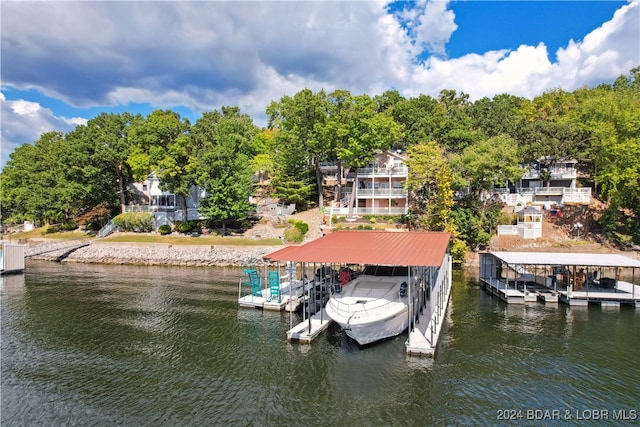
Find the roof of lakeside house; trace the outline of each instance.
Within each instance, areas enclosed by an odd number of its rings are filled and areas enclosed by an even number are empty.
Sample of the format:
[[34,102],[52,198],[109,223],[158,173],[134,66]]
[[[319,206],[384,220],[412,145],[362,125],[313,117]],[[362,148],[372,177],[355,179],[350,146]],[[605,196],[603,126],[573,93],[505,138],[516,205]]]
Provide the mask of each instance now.
[[364,264],[410,266],[440,266],[447,251],[451,234],[443,232],[396,232],[374,231],[335,231],[327,235],[300,246],[289,246],[267,255],[262,258],[271,261],[313,262],[321,263]]
[[554,265],[577,266],[616,267],[625,267],[640,268],[640,261],[631,258],[616,254],[576,253],[553,253],[531,252],[491,252],[491,254],[508,264],[523,265]]

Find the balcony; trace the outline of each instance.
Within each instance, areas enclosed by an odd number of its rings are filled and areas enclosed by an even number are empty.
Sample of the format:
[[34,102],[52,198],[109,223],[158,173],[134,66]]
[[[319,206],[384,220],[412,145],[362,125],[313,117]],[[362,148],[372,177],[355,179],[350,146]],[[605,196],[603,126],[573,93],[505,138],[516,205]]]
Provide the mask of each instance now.
[[[408,176],[408,168],[405,166],[396,166],[392,167],[374,167],[358,168],[358,177],[404,177]],[[355,172],[349,171],[348,178],[352,180],[355,176]]]
[[562,195],[565,188],[561,187],[537,187],[534,192],[538,196]]
[[[557,167],[552,167],[549,169],[550,175],[550,180],[569,179],[577,179],[577,171],[575,168]],[[529,169],[525,171],[522,179],[541,179],[541,172],[536,169]]]
[[126,213],[127,212],[173,212],[179,209],[174,206],[156,205],[125,205],[124,209]]
[[[355,216],[370,215],[405,215],[408,211],[408,207],[372,207],[368,208],[360,207],[353,207],[353,213]],[[332,215],[349,215],[349,207],[332,207],[327,210]]]
[[385,188],[380,189],[357,189],[357,198],[403,198],[407,196],[407,190],[403,189]]

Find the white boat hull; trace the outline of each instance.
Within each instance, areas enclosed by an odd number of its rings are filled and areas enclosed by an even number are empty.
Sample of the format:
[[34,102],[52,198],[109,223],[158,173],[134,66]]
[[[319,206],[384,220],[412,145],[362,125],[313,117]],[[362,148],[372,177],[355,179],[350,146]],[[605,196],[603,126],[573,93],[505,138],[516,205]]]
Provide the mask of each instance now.
[[378,322],[359,324],[350,324],[340,325],[348,336],[354,340],[360,345],[364,346],[384,339],[394,337],[404,332],[408,326],[408,310],[405,306],[405,309],[399,312],[394,316],[388,319],[383,319]]
[[360,345],[367,345],[386,338],[397,336],[406,330],[408,326],[408,298],[405,291],[402,295],[399,290],[404,281],[406,287],[406,277],[382,277],[361,275],[345,287],[342,294],[332,296],[325,308],[328,315],[345,331],[346,335],[353,339]]

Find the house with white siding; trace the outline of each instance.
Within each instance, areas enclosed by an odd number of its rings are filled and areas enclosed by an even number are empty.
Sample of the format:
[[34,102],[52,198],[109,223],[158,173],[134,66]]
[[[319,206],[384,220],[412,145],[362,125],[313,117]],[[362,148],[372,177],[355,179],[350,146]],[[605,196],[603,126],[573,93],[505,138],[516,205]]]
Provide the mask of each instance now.
[[338,164],[334,162],[322,163],[323,187],[339,188],[337,200],[325,200],[325,209],[333,215],[347,215],[349,211],[349,204],[353,196],[353,189],[355,185],[355,201],[353,205],[353,214],[357,216],[368,215],[402,215],[408,213],[408,192],[405,187],[408,176],[408,170],[405,156],[398,152],[386,151],[377,155],[374,161],[366,167],[355,169],[342,170],[340,182],[338,182]]

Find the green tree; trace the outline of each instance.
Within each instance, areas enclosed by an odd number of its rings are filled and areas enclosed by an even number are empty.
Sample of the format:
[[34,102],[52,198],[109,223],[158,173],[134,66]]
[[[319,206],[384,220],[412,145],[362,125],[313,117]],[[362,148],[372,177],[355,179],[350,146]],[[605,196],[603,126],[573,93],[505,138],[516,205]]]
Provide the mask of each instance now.
[[345,167],[353,168],[355,172],[354,182],[349,207],[349,216],[353,216],[353,206],[355,198],[358,168],[365,167],[373,161],[377,153],[390,148],[400,137],[400,126],[388,115],[381,113],[376,113],[376,103],[367,95],[351,96],[348,102],[348,113],[340,131],[343,137],[336,149],[337,157]]
[[249,198],[251,194],[251,175],[250,160],[257,153],[253,142],[258,130],[248,115],[241,113],[238,107],[223,107],[221,112],[216,111],[205,113],[193,126],[192,138],[198,149],[196,159],[191,165],[193,175],[197,177],[197,183],[205,189],[206,194],[201,203],[199,210],[201,214],[211,219],[222,222],[222,233],[226,234],[226,224],[228,220],[241,219],[245,218],[251,209]]
[[495,227],[502,204],[490,197],[492,190],[497,186],[504,186],[509,182],[513,182],[522,178],[524,172],[519,163],[515,141],[506,135],[501,135],[484,140],[466,148],[460,156],[455,156],[452,162],[457,171],[467,182],[470,193],[465,195],[458,203],[452,213],[456,227],[460,232],[460,237],[464,240],[473,248],[487,244]]
[[327,118],[328,103],[326,94],[322,91],[314,94],[310,89],[303,89],[291,97],[286,96],[281,98],[279,102],[272,102],[266,110],[269,117],[269,127],[280,129],[282,139],[290,141],[295,140],[296,146],[306,154],[307,162],[313,166],[318,194],[318,205],[323,206],[322,181],[322,174],[320,168],[320,163],[331,151],[325,139],[318,135]]
[[482,138],[482,134],[473,128],[473,123],[470,116],[470,108],[469,95],[461,92],[460,94],[453,90],[442,90],[439,95],[438,102],[444,109],[444,116],[439,125],[439,129],[436,131],[435,140],[452,152],[459,153]]
[[129,154],[128,130],[132,123],[142,120],[141,116],[135,116],[129,113],[117,114],[102,113],[93,119],[89,120],[86,125],[79,125],[65,137],[69,147],[62,162],[68,165],[68,173],[74,175],[70,179],[79,184],[85,189],[86,194],[81,200],[81,210],[85,211],[107,202],[110,207],[116,206],[119,199],[120,211],[124,213],[124,207],[127,201],[128,186],[134,182],[132,171],[127,161]]
[[[640,85],[635,85],[631,79],[626,79],[627,84],[623,84],[622,79],[617,79],[615,87],[604,87],[593,89],[582,98],[579,106],[574,113],[574,120],[582,126],[591,136],[591,150],[594,166],[594,180],[599,191],[600,198],[608,204],[608,211],[602,218],[603,224],[608,231],[612,232],[617,229],[621,212],[627,211],[637,218],[640,214]],[[635,220],[634,225],[629,231],[639,241],[640,233]]]
[[485,137],[492,137],[504,134],[514,137],[519,129],[523,124],[525,120],[523,111],[528,101],[522,98],[507,94],[501,94],[495,96],[491,99],[485,97],[476,101],[469,106],[468,110],[472,123],[473,128],[479,130]]
[[258,176],[259,183],[262,184],[265,179],[271,176],[274,170],[274,158],[273,154],[275,150],[275,136],[278,131],[271,129],[264,129],[255,135],[253,143],[256,153],[251,162],[252,169]]
[[298,210],[306,210],[309,201],[312,197],[316,188],[314,181],[315,174],[313,165],[309,164],[309,157],[300,140],[285,132],[277,132],[275,136],[276,148],[273,155],[274,162],[272,184],[274,191],[274,196],[280,199],[283,203],[295,203]]
[[448,226],[452,207],[454,203],[453,196],[453,175],[444,151],[435,141],[425,144],[414,145],[407,152],[408,157],[407,164],[409,171],[407,182],[407,187],[413,199],[412,204],[417,210],[419,217],[418,221],[428,230],[440,231],[448,230]]
[[25,220],[30,220],[37,224],[54,223],[69,219],[67,215],[71,209],[68,204],[73,198],[72,183],[68,183],[65,178],[65,165],[59,161],[67,145],[61,132],[49,132],[44,134],[33,144],[25,144],[19,147],[12,153],[1,174],[2,185],[0,189],[3,217],[8,216],[11,221],[19,222]]
[[445,119],[445,107],[438,103],[438,100],[426,95],[421,95],[417,97],[409,99],[402,99],[394,104],[390,112],[395,121],[401,125],[403,132],[397,148],[407,149],[413,145],[419,144],[425,141],[437,140],[439,136],[439,132]]
[[186,201],[191,186],[195,184],[195,178],[190,172],[189,165],[193,157],[193,148],[189,134],[191,126],[188,120],[181,120],[179,114],[169,110],[155,110],[143,120],[133,123],[129,131],[128,138],[131,145],[131,150],[128,157],[128,162],[137,181],[143,181],[152,171],[160,179],[160,188],[164,191],[169,191],[178,197],[182,210],[183,219],[187,220],[188,210]]
[[479,196],[485,191],[491,191],[497,186],[504,186],[509,182],[513,182],[522,178],[524,172],[520,165],[517,150],[516,142],[508,136],[501,135],[478,142],[466,148],[460,156],[456,157],[456,163],[461,173],[467,180],[471,190]]

